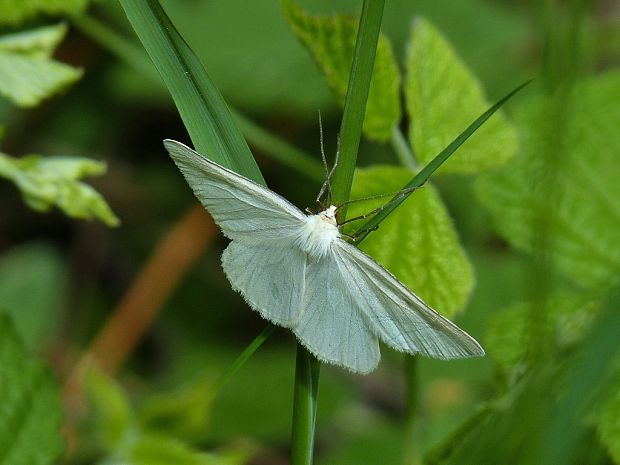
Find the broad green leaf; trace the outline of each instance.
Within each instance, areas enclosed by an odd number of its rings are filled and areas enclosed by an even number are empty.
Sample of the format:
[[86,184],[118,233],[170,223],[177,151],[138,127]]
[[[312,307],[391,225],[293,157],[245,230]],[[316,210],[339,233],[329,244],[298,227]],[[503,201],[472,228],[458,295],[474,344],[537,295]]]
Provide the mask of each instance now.
[[88,373],[86,379],[86,390],[90,403],[94,409],[96,416],[95,426],[104,447],[108,450],[113,450],[122,446],[124,441],[132,431],[132,415],[128,398],[120,385],[113,380],[95,369],[91,369]]
[[49,14],[53,15],[66,14],[75,14],[83,12],[88,4],[90,0],[0,0],[0,10],[2,13],[0,16],[0,24],[7,24],[14,25],[40,14]]
[[160,431],[173,436],[188,439],[202,439],[208,426],[213,401],[217,392],[212,378],[202,378],[183,387],[177,391],[150,396],[141,407],[139,414],[139,419],[142,426],[150,431]]
[[[410,289],[435,309],[450,318],[465,305],[474,284],[473,269],[461,245],[451,219],[434,187],[427,184],[415,192],[383,222],[378,230],[370,234],[360,247],[390,271]],[[386,166],[379,166],[374,168],[356,170],[351,197],[355,199],[397,191],[412,178],[412,172],[402,168]],[[353,203],[349,206],[348,219],[366,213],[388,201],[386,198]]]
[[[283,10],[291,27],[299,39],[309,50],[325,76],[329,85],[341,104],[344,103],[355,46],[357,33],[357,22],[348,16],[338,15],[333,17],[315,16],[306,12],[292,0],[282,0]],[[381,35],[378,44],[364,121],[364,133],[368,138],[379,141],[387,141],[391,136],[394,128],[400,119],[401,112],[399,91],[400,76],[390,42],[385,36]]]
[[[484,95],[480,83],[459,57],[449,43],[431,23],[424,19],[417,18],[412,28],[406,61],[405,93],[407,110],[410,118],[409,139],[419,163],[424,166],[470,124],[473,120],[490,106]],[[463,144],[458,153],[440,169],[438,173],[473,173],[502,165],[514,155],[517,147],[516,133],[506,120],[502,113],[498,112],[489,119],[470,140]]]
[[104,163],[83,158],[71,157],[49,157],[45,158],[37,155],[32,155],[16,158],[0,153],[0,177],[4,177],[14,182],[21,191],[25,201],[32,208],[38,211],[47,211],[55,206],[63,210],[68,216],[86,219],[98,218],[110,226],[118,225],[119,221],[100,194],[88,185],[79,181],[82,177],[101,175],[107,169]]
[[140,437],[131,447],[126,456],[119,462],[128,465],[240,465],[248,462],[249,451],[239,450],[234,450],[230,452],[218,454],[214,454],[202,452],[168,436],[152,435],[145,434]]
[[60,431],[62,415],[58,390],[50,372],[41,362],[28,354],[19,340],[7,316],[0,314],[0,397],[2,401],[0,408],[0,462],[9,465],[53,465],[59,459],[64,447]]
[[[585,302],[575,296],[561,295],[538,301],[517,303],[506,308],[497,313],[490,321],[485,340],[485,347],[492,358],[504,369],[512,368],[524,360],[530,349],[533,338],[539,338],[543,335],[551,338],[549,349],[564,350],[578,343],[590,328],[597,314],[598,306],[590,302]],[[534,320],[531,315],[537,315]]]
[[108,457],[105,463],[129,465],[166,465],[170,464],[181,465],[238,465],[246,463],[250,449],[234,449],[216,454],[206,453],[183,442],[163,432],[155,434],[148,424],[140,427],[130,404],[127,394],[120,385],[110,378],[95,370],[91,370],[87,377],[87,393],[95,412],[94,425],[102,440],[103,451]]
[[41,243],[31,243],[9,250],[0,256],[0,312],[9,314],[21,339],[28,348],[40,347],[42,342],[46,343],[46,336],[53,333],[60,316],[61,301],[65,293],[65,287],[67,276],[67,270],[58,254],[51,247]]
[[31,107],[36,105],[44,99],[63,90],[81,77],[83,71],[54,60],[51,57],[55,48],[64,36],[67,28],[63,25],[44,27],[30,31],[6,35],[0,38],[0,93],[16,105],[24,107]]
[[604,404],[601,409],[601,413],[597,420],[597,430],[602,442],[607,448],[610,455],[616,464],[620,464],[620,415],[617,413],[620,412],[620,389],[617,389],[616,383],[616,392]]
[[523,139],[523,153],[498,172],[483,175],[477,181],[476,189],[481,201],[490,211],[500,233],[516,248],[538,254],[543,253],[557,269],[580,285],[597,290],[605,290],[618,283],[620,267],[620,166],[617,159],[620,152],[620,106],[616,104],[620,99],[620,72],[614,71],[584,81],[575,86],[571,95],[559,102],[542,96],[520,106],[514,117]]

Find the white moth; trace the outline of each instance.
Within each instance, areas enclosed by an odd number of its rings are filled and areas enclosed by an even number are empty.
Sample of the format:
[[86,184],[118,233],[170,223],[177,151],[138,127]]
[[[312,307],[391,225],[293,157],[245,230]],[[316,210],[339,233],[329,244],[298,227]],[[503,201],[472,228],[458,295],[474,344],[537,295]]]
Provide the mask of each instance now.
[[222,255],[222,267],[232,285],[261,316],[278,325],[291,329],[303,345],[321,361],[341,366],[358,373],[370,373],[380,361],[379,340],[399,351],[444,359],[459,358],[484,355],[484,351],[473,338],[433,310],[374,260],[342,238],[336,219],[336,206],[331,206],[318,214],[307,215],[278,194],[242,176],[207,159],[181,143],[165,139],[164,145],[198,198],[231,242]]

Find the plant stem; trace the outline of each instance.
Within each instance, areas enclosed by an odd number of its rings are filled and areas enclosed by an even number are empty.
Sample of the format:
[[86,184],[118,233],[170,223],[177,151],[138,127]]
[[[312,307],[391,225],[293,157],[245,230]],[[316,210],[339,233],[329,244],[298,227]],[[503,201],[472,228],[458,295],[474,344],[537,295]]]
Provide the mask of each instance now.
[[394,151],[402,165],[414,172],[418,172],[420,168],[411,149],[399,127],[397,125],[393,130],[390,142]]
[[[384,0],[365,0],[361,14],[358,32],[341,125],[339,162],[335,170],[332,182],[332,201],[336,204],[342,204],[348,200],[359,146],[376,51],[384,5]],[[297,350],[293,413],[291,465],[312,465],[317,400],[318,382],[320,363],[299,344]],[[342,222],[346,217],[346,213],[342,207],[340,211]]]
[[217,227],[201,205],[195,205],[181,217],[159,242],[146,263],[86,351],[81,355],[79,360],[67,378],[63,390],[63,399],[68,411],[65,421],[65,430],[72,430],[78,422],[84,412],[82,389],[84,375],[93,364],[110,375],[115,374],[158,316],[165,302],[188,270],[195,263],[218,232]]
[[414,441],[415,439],[415,422],[417,414],[419,389],[418,380],[418,360],[416,356],[405,355],[403,371],[405,377],[406,389],[406,393],[405,397],[406,405],[404,444],[404,465],[412,465],[416,463],[416,453]]
[[291,465],[311,465],[313,461],[314,437],[316,418],[316,410],[318,399],[318,382],[320,370],[320,362],[313,357],[304,347],[298,344],[297,349],[294,394],[294,407],[293,414],[291,456]]

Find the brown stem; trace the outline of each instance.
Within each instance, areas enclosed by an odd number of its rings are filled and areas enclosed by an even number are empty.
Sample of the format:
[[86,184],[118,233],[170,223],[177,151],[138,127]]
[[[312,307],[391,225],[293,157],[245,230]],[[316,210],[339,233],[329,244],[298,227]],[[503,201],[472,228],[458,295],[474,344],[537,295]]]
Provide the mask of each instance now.
[[68,411],[68,419],[79,417],[82,410],[82,385],[84,376],[88,368],[94,364],[101,370],[109,374],[115,373],[133,350],[155,319],[166,301],[188,269],[194,264],[217,233],[217,228],[210,217],[200,205],[196,205],[184,214],[157,246],[150,258],[99,333],[91,345],[82,356],[65,383],[63,395]]

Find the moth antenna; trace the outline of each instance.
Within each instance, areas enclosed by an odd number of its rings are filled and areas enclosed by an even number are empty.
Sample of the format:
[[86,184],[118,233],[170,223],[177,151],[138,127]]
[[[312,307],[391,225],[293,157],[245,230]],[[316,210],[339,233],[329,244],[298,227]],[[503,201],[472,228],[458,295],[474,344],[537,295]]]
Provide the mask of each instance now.
[[[343,222],[338,224],[339,228],[349,223],[367,218],[380,212],[393,203],[401,200],[402,198],[407,196],[414,191],[422,187],[424,184],[422,186],[403,189],[397,192],[395,196],[392,199],[381,206],[374,209],[362,215],[348,219]],[[368,235],[367,234],[378,229],[378,225],[369,229],[363,229],[356,231],[353,235],[353,240],[357,240],[362,234]],[[393,195],[391,194],[382,194],[380,195],[374,196],[358,200],[367,200],[375,198],[379,198],[388,195]],[[352,201],[347,202],[351,203]]]
[[338,224],[339,228],[340,227],[352,222],[361,220],[371,216],[381,211],[385,208],[387,204],[385,204],[366,213],[346,220],[343,222]]
[[[331,179],[339,163],[340,149],[340,136],[338,133],[337,138],[337,145],[335,157],[334,164],[332,168],[329,173],[328,177]],[[330,187],[330,203],[331,201],[331,184]]]
[[401,195],[405,195],[410,193],[421,188],[422,186],[414,187],[392,192],[365,197],[354,199],[349,200],[338,205],[336,209],[337,210],[341,207],[347,205],[359,202],[367,201],[387,197],[394,197],[388,204],[392,201],[398,198],[399,199]]
[[320,143],[320,149],[322,160],[323,165],[325,172],[325,180],[317,196],[317,202],[321,205],[321,199],[326,190],[328,194],[328,198],[331,202],[331,182],[330,184],[331,173],[328,167],[324,147],[324,142],[322,122],[320,108],[318,113],[319,121]]

